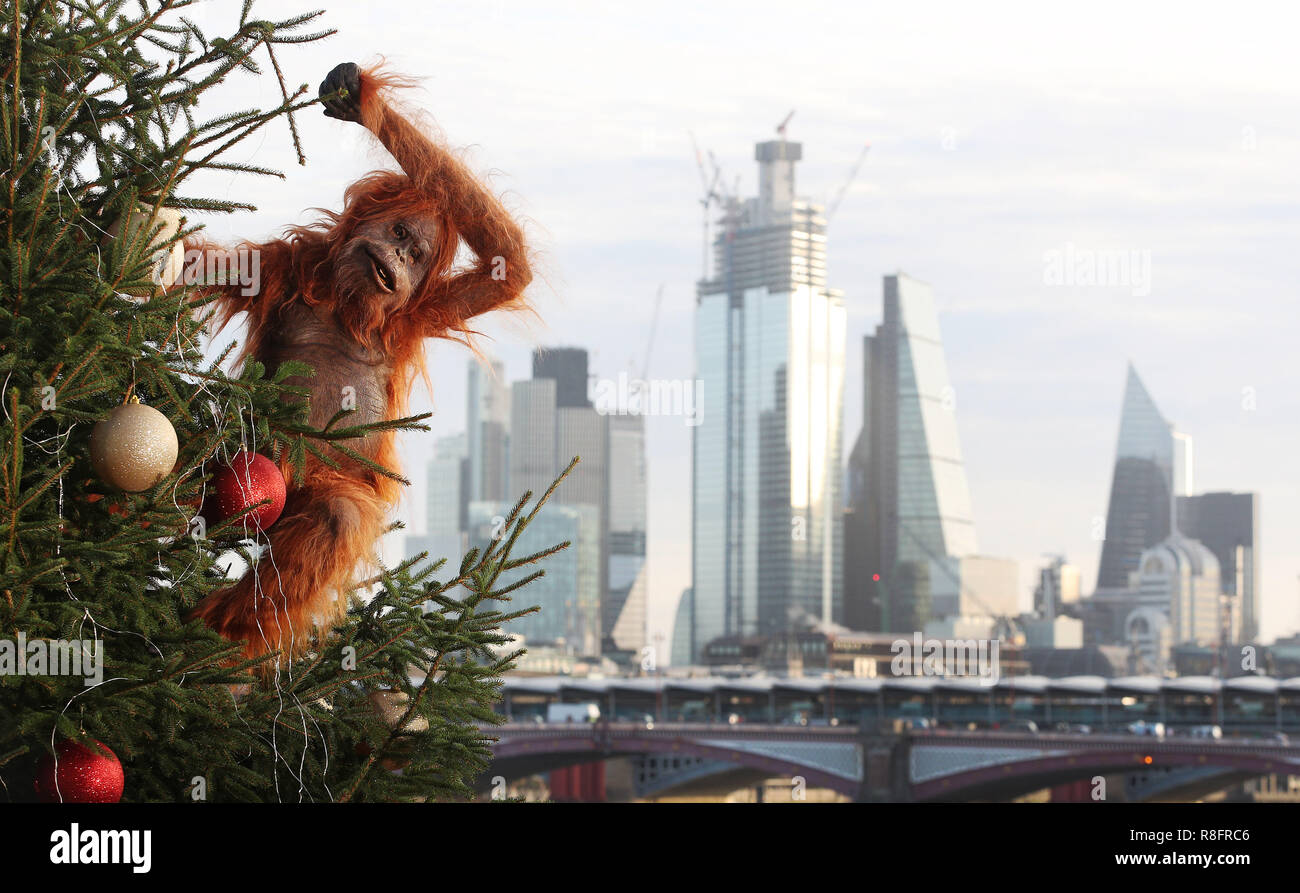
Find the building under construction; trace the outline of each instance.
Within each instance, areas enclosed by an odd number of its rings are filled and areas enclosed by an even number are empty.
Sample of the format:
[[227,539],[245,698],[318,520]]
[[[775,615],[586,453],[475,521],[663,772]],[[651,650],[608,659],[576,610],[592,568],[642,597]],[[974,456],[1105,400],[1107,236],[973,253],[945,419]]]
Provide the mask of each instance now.
[[703,644],[722,636],[769,635],[836,620],[840,616],[841,440],[846,320],[842,294],[826,287],[826,221],[822,206],[796,196],[795,166],[802,156],[801,144],[785,139],[782,125],[779,139],[757,144],[759,195],[742,199],[706,185],[705,214],[720,209],[711,273],[698,284],[695,339],[696,377],[701,383],[701,413],[706,423],[694,428],[692,656],[698,656]]

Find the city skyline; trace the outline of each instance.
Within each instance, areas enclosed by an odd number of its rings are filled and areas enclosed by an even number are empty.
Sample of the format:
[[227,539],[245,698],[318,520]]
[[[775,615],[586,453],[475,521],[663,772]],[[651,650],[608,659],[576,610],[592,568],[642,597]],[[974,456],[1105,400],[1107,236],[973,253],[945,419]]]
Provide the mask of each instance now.
[[[1198,491],[1257,491],[1270,544],[1300,537],[1300,509],[1285,497],[1297,488],[1290,457],[1300,439],[1300,395],[1286,339],[1298,312],[1282,284],[1293,281],[1294,201],[1279,193],[1299,142],[1282,38],[1232,20],[1210,36],[1168,31],[1174,7],[1152,10],[1102,4],[1056,40],[1013,22],[970,45],[978,11],[951,7],[919,39],[900,11],[855,22],[852,9],[812,14],[793,23],[755,14],[746,26],[755,42],[821,41],[829,61],[815,71],[782,72],[715,37],[735,25],[732,11],[674,9],[693,25],[686,36],[612,11],[581,39],[587,49],[529,61],[528,90],[518,91],[522,42],[541,38],[572,50],[574,14],[456,10],[453,23],[476,47],[436,35],[430,46],[378,31],[360,11],[335,13],[365,55],[381,46],[397,66],[427,79],[422,97],[453,144],[473,144],[472,163],[508,172],[496,182],[536,225],[546,263],[536,293],[541,322],[483,321],[510,379],[524,378],[534,345],[586,344],[602,377],[642,366],[656,287],[665,283],[663,312],[648,368],[653,378],[688,379],[690,318],[699,263],[699,186],[688,130],[751,192],[747,151],[794,107],[790,133],[806,146],[803,177],[813,198],[834,192],[867,138],[873,151],[832,224],[828,277],[844,290],[849,321],[847,369],[861,368],[860,340],[878,321],[875,295],[880,276],[901,268],[932,284],[938,298],[981,550],[1021,561],[1025,602],[1040,551],[1062,552],[1092,581],[1100,552],[1093,521],[1104,514],[1115,435],[1114,406],[1127,360],[1135,361],[1167,414],[1197,436]],[[286,139],[249,147],[250,158],[286,169],[287,180],[260,185],[256,215],[203,215],[213,238],[267,234],[314,205],[337,206],[343,182],[386,159],[330,150],[339,134],[306,115],[299,121],[311,166],[297,169]],[[677,597],[689,581],[689,430],[678,418],[647,419],[652,632],[667,632]],[[412,409],[436,408],[432,432],[403,437],[404,464],[415,482],[399,513],[418,532],[426,462],[436,438],[464,427],[465,353],[453,344],[430,347],[433,399],[418,389]],[[1044,254],[1066,247],[1150,251],[1150,288],[1046,283]],[[1265,552],[1260,570],[1264,638],[1297,628],[1297,559],[1278,547]],[[319,70],[286,72],[292,81],[316,79],[349,50],[331,44],[304,52]],[[859,427],[860,391],[849,375],[844,425],[850,439]],[[665,72],[660,48],[664,39],[685,41],[680,66]],[[218,191],[238,191],[243,180],[218,176]],[[1057,499],[1046,509],[1038,497],[1051,486]]]
[[[533,353],[531,378],[508,382],[501,362],[486,356],[468,361],[465,432],[438,437],[426,469],[424,532],[404,533],[399,552],[408,560],[427,550],[430,559],[453,559],[471,547],[482,549],[498,537],[519,496],[530,492],[534,504],[576,455],[583,461],[569,468],[564,485],[553,492],[519,547],[535,553],[568,541],[567,552],[550,556],[542,578],[529,591],[538,611],[514,620],[508,631],[555,654],[615,657],[625,666],[640,660],[646,641],[647,598],[645,418],[589,399],[588,355],[584,347],[552,346]],[[532,571],[506,575],[508,584]]]

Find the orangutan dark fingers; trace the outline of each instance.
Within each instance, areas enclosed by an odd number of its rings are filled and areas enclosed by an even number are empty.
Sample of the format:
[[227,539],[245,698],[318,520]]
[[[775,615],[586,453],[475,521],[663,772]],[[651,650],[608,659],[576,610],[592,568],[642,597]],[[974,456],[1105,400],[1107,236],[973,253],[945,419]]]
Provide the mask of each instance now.
[[326,116],[352,122],[360,122],[361,96],[361,87],[360,68],[354,63],[349,62],[340,64],[330,71],[319,87],[318,95],[322,98]]

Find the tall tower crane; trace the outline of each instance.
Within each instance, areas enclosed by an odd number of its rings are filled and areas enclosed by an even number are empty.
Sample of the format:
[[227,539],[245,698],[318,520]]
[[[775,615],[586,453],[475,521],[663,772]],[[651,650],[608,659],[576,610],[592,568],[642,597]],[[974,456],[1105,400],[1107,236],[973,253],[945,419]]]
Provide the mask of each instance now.
[[700,177],[702,193],[698,200],[702,209],[702,268],[701,279],[708,279],[709,223],[711,209],[716,207],[724,213],[724,223],[734,215],[739,201],[739,175],[736,176],[734,184],[730,190],[723,179],[722,170],[712,150],[702,153],[692,132],[688,132],[690,136]]
[[870,142],[866,142],[861,150],[849,175],[828,205],[825,216],[828,223],[833,216],[853,183],[856,179],[860,170],[871,147]]
[[700,178],[702,193],[698,200],[702,209],[702,268],[701,279],[706,279],[708,275],[709,220],[711,207],[722,200],[720,189],[721,172],[715,162],[711,150],[709,154],[709,161],[712,168],[712,178],[706,170],[705,159],[697,143],[693,132],[689,132]]

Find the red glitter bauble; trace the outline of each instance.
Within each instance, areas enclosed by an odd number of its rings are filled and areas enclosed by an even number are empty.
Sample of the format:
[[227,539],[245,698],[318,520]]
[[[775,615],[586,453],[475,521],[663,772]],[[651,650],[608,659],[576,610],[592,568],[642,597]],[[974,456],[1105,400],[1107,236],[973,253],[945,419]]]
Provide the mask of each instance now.
[[215,474],[211,485],[212,489],[205,500],[202,514],[209,525],[214,526],[267,499],[272,500],[243,516],[242,521],[249,529],[267,529],[279,518],[285,505],[286,487],[284,477],[274,462],[261,454],[240,451],[229,465],[224,466]]
[[98,750],[67,738],[57,746],[57,759],[49,754],[44,755],[37,765],[35,791],[42,801],[52,803],[114,803],[120,800],[124,787],[124,775],[122,765],[114,753],[97,740]]

